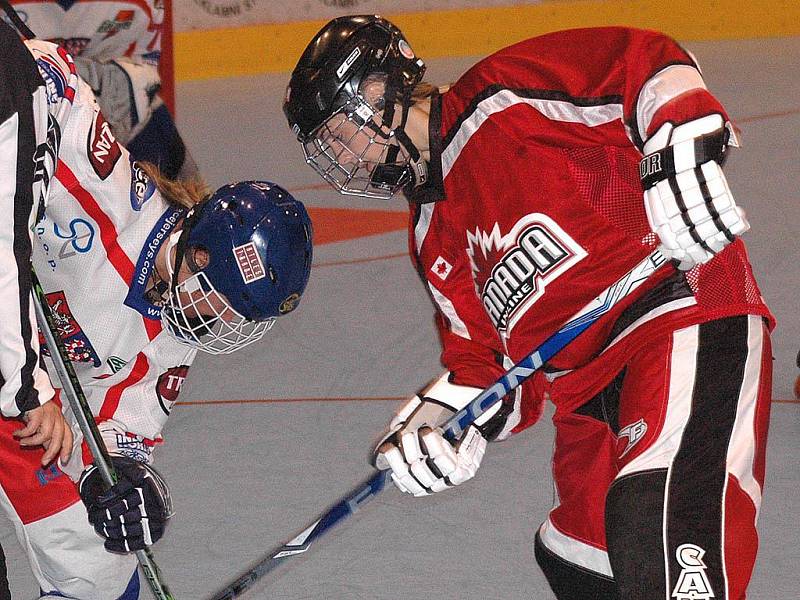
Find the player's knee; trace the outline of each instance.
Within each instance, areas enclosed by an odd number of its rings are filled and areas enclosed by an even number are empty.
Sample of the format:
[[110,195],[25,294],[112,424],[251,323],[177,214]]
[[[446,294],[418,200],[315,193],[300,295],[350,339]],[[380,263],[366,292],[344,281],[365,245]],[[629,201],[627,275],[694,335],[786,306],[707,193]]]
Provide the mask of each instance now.
[[534,548],[536,561],[543,572],[553,592],[558,600],[620,600],[615,582],[610,578],[569,562],[556,554],[544,545],[538,532],[536,533]]
[[642,557],[659,557],[663,555],[663,502],[666,483],[666,469],[634,472],[615,480],[609,489],[606,499],[605,513],[606,537],[609,561],[622,597],[631,599],[650,598],[647,591],[663,590],[665,577],[663,560],[642,560]]

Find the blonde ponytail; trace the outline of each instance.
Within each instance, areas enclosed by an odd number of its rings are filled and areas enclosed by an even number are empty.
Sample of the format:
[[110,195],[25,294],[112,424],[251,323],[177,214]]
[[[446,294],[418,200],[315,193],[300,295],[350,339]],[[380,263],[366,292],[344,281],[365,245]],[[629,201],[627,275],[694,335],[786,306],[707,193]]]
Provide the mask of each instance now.
[[212,191],[200,177],[184,180],[172,180],[163,175],[156,165],[142,161],[137,161],[137,165],[142,169],[155,184],[164,199],[174,206],[185,208],[191,208],[198,203]]

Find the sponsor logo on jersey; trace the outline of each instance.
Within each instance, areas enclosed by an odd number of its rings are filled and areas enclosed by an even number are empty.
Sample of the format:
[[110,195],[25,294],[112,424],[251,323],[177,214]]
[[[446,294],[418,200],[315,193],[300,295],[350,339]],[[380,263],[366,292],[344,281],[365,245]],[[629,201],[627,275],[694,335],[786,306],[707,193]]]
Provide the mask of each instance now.
[[121,155],[121,149],[102,113],[98,111],[90,128],[87,141],[87,154],[92,167],[101,180],[105,180],[113,170]]
[[643,438],[647,431],[647,425],[643,418],[622,428],[618,434],[618,438],[627,438],[627,444],[625,449],[619,456],[620,459],[624,456]]
[[35,474],[37,480],[40,486],[44,486],[50,482],[62,476],[63,472],[57,466],[56,462],[52,462],[49,466],[38,469]]
[[106,362],[112,373],[116,373],[117,372],[126,366],[127,362],[119,357],[115,356],[110,356]]
[[283,315],[292,311],[296,308],[299,302],[300,298],[300,293],[293,293],[283,300],[279,306],[279,313]]
[[38,68],[44,82],[48,98],[48,102],[53,104],[57,103],[60,99],[65,97],[68,86],[67,76],[56,62],[47,55],[44,55],[36,60]]
[[516,323],[545,292],[546,286],[586,256],[586,251],[579,245],[550,217],[539,213],[532,213],[520,218],[507,234],[503,235],[497,222],[489,233],[476,228],[474,232],[467,231],[467,253],[470,258],[473,276],[477,292],[487,313],[495,327],[501,335],[508,336]]
[[181,388],[189,369],[189,365],[181,365],[169,369],[160,375],[157,381],[156,388],[157,395],[161,408],[168,416],[174,403],[177,399]]
[[233,250],[237,265],[241,274],[243,281],[248,284],[266,277],[264,266],[253,242],[249,242],[243,245],[234,247]]
[[677,600],[708,600],[715,597],[706,573],[707,567],[702,560],[705,550],[693,544],[683,544],[676,549],[676,558],[682,569],[677,582],[671,596]]
[[115,430],[115,443],[114,454],[118,454],[143,463],[148,463],[153,451],[153,442],[152,442],[141,436],[128,432],[123,433]]
[[121,31],[130,29],[132,25],[135,15],[135,11],[131,10],[120,10],[114,18],[113,20],[106,20],[101,23],[97,30],[97,33],[104,33],[106,34],[103,39],[107,39]]
[[443,281],[446,280],[452,269],[452,265],[446,260],[442,256],[438,256],[431,269],[432,272]]
[[95,230],[92,224],[88,221],[82,218],[75,218],[70,221],[69,226],[69,231],[63,232],[59,228],[57,223],[53,223],[53,230],[55,235],[60,239],[65,240],[62,244],[58,254],[58,258],[63,260],[80,253],[81,254],[89,252],[92,248],[95,235]]
[[[92,363],[93,367],[99,367],[101,362],[91,343],[72,313],[63,291],[45,294],[46,298],[57,329],[56,333],[61,340],[67,354],[67,359],[72,362]],[[50,350],[46,348],[44,338],[40,333],[40,345],[45,356],[51,356]]]
[[140,211],[144,203],[151,198],[156,188],[155,184],[137,162],[133,162],[131,170],[131,184],[130,197],[131,205],[134,211]]
[[156,223],[148,236],[137,261],[135,269],[135,274],[129,291],[125,299],[124,304],[134,309],[148,319],[161,321],[161,308],[154,303],[155,297],[147,292],[150,292],[149,279],[155,265],[155,260],[162,245],[169,237],[177,222],[184,216],[184,209],[168,208]]

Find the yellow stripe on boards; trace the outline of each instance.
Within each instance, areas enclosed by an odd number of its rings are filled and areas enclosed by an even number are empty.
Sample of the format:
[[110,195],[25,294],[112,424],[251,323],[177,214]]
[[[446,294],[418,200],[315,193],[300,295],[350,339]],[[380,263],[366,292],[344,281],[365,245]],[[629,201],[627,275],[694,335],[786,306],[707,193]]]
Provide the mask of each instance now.
[[[573,1],[546,0],[535,4],[456,10],[407,13],[386,16],[403,30],[416,53],[424,59],[454,56],[482,56],[526,38],[561,29],[607,25],[625,25],[662,31],[679,40],[710,40],[794,36],[800,35],[800,0],[720,0],[703,2],[694,0],[630,1],[613,0]],[[205,31],[176,32],[174,36],[175,76],[180,81],[291,71],[308,42],[326,21],[305,21]]]

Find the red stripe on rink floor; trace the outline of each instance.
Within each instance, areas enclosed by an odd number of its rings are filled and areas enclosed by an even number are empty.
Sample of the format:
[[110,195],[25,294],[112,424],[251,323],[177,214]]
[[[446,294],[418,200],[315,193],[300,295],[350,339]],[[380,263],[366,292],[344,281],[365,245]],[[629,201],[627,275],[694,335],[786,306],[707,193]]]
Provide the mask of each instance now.
[[[175,403],[176,405],[187,406],[247,404],[271,404],[294,403],[346,402],[373,402],[396,401],[406,400],[407,396],[389,396],[385,397],[325,397],[291,398],[257,399],[235,400],[237,399],[223,400],[189,401],[179,401]],[[800,404],[800,399],[792,400],[773,399],[773,403]]]
[[294,398],[272,399],[222,400],[192,401],[179,401],[174,404],[179,405],[188,406],[207,405],[253,404],[295,403],[314,402],[362,402],[385,401],[399,401],[407,398],[404,396],[392,396],[390,397],[330,397]]
[[769,119],[795,115],[800,114],[800,109],[790,109],[790,110],[778,112],[768,113],[735,119],[733,119],[735,123],[746,123]]

